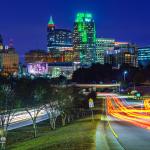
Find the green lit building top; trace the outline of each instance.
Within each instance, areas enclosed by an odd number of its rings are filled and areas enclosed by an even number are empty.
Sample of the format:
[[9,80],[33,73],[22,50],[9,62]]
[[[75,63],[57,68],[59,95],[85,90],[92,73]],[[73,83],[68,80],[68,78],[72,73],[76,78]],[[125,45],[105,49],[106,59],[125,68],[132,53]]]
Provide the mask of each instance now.
[[74,50],[77,54],[78,55],[77,59],[79,60],[76,60],[81,62],[81,64],[90,65],[90,64],[95,62],[96,56],[96,38],[95,23],[93,19],[93,18],[92,14],[88,13],[78,13],[76,16],[75,22],[74,25],[73,42],[73,46]]

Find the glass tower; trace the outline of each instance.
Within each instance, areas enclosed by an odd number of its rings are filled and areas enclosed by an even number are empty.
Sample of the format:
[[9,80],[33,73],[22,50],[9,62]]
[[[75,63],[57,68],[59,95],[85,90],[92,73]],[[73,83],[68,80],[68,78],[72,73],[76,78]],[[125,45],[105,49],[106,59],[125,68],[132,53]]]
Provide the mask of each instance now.
[[92,14],[88,13],[78,13],[76,17],[76,19],[74,25],[73,42],[73,47],[74,51],[76,54],[76,61],[81,61],[79,62],[83,65],[91,65],[91,63],[95,63],[96,61],[96,38],[95,23],[93,19]]

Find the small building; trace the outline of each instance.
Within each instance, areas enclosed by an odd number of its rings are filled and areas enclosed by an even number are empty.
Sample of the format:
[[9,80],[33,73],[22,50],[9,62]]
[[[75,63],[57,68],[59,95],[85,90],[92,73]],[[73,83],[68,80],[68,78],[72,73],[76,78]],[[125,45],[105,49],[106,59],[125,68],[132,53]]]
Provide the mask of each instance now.
[[79,68],[80,66],[80,64],[79,63],[71,62],[63,62],[59,63],[61,62],[58,62],[54,63],[49,63],[48,66],[48,71],[52,78],[55,78],[60,76],[61,75],[62,75],[68,78],[69,79],[73,78],[72,77],[73,72]]

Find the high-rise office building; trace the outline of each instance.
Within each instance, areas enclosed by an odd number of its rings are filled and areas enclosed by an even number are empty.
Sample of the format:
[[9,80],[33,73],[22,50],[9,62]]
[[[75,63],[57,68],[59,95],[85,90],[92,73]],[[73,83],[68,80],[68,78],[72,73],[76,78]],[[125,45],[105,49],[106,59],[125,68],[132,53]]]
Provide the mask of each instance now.
[[55,55],[55,51],[57,55],[57,52],[69,50],[73,50],[72,45],[72,32],[70,30],[64,29],[56,29],[55,25],[52,18],[51,16],[50,19],[48,23],[47,32],[47,48],[48,52],[53,52]]
[[141,65],[145,67],[148,65],[150,65],[150,47],[141,47],[143,48],[138,48],[138,61],[139,65]]
[[92,14],[88,13],[78,13],[76,17],[75,23],[74,24],[73,41],[73,47],[75,54],[76,61],[80,61],[82,65],[90,65],[96,61],[96,36],[95,23],[93,19]]
[[138,66],[137,53],[138,52],[137,45],[131,43],[125,42],[115,42],[114,45],[114,50],[107,50],[105,54],[105,63],[108,63],[112,65],[113,67],[120,68],[121,65],[126,64],[127,64],[131,66],[136,67]]
[[114,49],[114,45],[115,39],[105,38],[97,38],[96,41],[96,62],[102,64],[106,63],[105,62],[104,60],[105,52],[109,50],[109,51],[113,51]]
[[138,67],[138,58],[137,60],[138,56],[137,58],[138,54],[138,48],[136,44],[132,43],[124,42],[125,43],[120,42],[116,42],[115,45],[115,50],[117,58],[118,67],[122,65],[123,64],[127,64],[134,67]]

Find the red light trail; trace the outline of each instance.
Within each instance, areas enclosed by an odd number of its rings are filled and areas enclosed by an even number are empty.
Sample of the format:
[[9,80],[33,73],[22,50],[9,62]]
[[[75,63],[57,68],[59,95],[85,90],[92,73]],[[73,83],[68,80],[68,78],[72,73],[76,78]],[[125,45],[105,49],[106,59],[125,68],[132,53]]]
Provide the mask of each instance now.
[[111,95],[113,96],[107,96],[106,98],[107,108],[107,112],[108,114],[121,120],[127,121],[128,122],[139,127],[146,128],[144,129],[149,129],[150,131],[150,100],[148,100],[144,101],[144,107],[142,108],[134,108],[133,106],[129,105],[128,106],[123,103],[117,96]]

